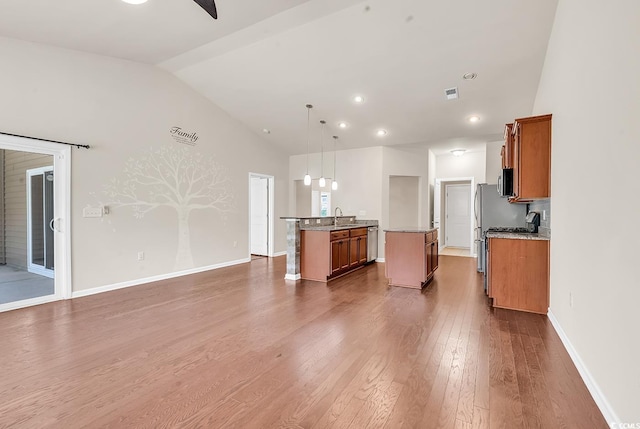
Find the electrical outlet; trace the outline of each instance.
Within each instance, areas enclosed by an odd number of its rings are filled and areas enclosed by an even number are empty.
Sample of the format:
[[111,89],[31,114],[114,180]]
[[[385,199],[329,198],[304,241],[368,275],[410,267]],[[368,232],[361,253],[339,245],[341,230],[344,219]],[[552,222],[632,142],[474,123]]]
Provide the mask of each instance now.
[[137,254],[137,260],[139,261],[143,261],[145,257],[144,252],[145,251],[139,251]]
[[316,224],[320,224],[321,223],[321,219],[316,219]]
[[542,213],[542,220],[546,220],[546,210],[543,210]]
[[305,225],[308,225],[310,223],[309,219],[305,219],[304,222]]
[[237,241],[235,241],[234,240],[233,245],[234,248],[237,247]]

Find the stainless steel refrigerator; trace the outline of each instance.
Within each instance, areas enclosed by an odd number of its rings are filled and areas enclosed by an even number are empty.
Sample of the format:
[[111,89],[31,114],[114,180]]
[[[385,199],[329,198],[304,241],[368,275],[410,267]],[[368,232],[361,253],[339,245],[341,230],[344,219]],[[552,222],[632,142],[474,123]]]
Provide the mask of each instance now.
[[491,184],[478,184],[476,190],[475,197],[474,212],[476,220],[476,236],[475,243],[477,247],[478,263],[478,272],[485,272],[486,265],[485,240],[485,234],[488,228],[495,227],[524,227],[526,224],[525,218],[527,213],[527,204],[521,204],[509,203],[507,198],[501,197],[498,192],[497,185]]

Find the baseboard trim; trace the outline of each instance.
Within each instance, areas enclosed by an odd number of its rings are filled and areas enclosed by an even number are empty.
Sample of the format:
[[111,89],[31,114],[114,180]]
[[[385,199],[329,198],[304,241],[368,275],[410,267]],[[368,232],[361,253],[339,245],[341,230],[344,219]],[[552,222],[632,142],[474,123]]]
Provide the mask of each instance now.
[[385,258],[378,258],[374,261],[377,262],[385,263],[383,262],[385,262]]
[[592,396],[596,404],[602,413],[605,419],[609,423],[620,423],[621,421],[616,414],[599,387],[597,383],[590,373],[587,367],[574,347],[558,321],[550,309],[549,310],[547,316],[558,335],[580,374],[585,384]]
[[274,257],[285,256],[287,253],[287,251],[284,251],[280,252],[274,253],[272,257]]
[[73,292],[71,298],[76,298],[93,295],[116,290],[140,285],[158,281],[165,280],[188,275],[222,268],[250,262],[251,258],[246,258],[237,260],[206,266],[164,274],[108,285]]
[[301,274],[297,273],[299,274],[286,274],[285,276],[285,280],[289,280],[296,281],[300,279],[301,279]]

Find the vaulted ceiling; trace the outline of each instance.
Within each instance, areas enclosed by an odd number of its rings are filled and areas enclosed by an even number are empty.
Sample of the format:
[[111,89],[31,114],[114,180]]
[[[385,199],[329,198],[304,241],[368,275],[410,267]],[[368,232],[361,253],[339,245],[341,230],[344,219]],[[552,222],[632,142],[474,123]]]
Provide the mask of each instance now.
[[[505,122],[531,113],[558,0],[519,2],[508,0],[397,0],[391,1],[317,0],[216,0],[219,19],[214,21],[192,0],[152,0],[140,5],[130,5],[118,0],[0,0],[0,35],[157,65],[176,75],[264,138],[269,143],[293,154],[306,152],[307,103],[312,103],[312,144],[319,150],[319,119],[327,120],[328,133],[339,135],[342,149],[382,145],[425,145],[440,153],[459,146],[472,150],[499,139]],[[458,86],[459,99],[448,101],[443,90]],[[363,104],[353,103],[352,96],[359,94],[366,98]],[[477,79],[465,80],[461,77],[468,72],[477,73]],[[375,135],[379,127],[389,131],[385,137]],[[467,121],[472,114],[481,117],[477,124]],[[337,122],[346,121],[347,129],[338,129]]]

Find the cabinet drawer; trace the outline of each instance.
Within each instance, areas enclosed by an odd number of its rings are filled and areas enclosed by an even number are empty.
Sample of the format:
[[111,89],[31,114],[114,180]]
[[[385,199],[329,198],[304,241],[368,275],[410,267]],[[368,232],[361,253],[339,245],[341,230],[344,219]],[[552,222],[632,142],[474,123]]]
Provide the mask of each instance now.
[[353,237],[362,236],[366,236],[367,234],[367,228],[357,228],[355,229],[351,229],[350,232],[350,236]]
[[330,236],[330,240],[332,241],[347,238],[349,238],[349,230],[344,230],[342,231],[337,231],[331,232]]

